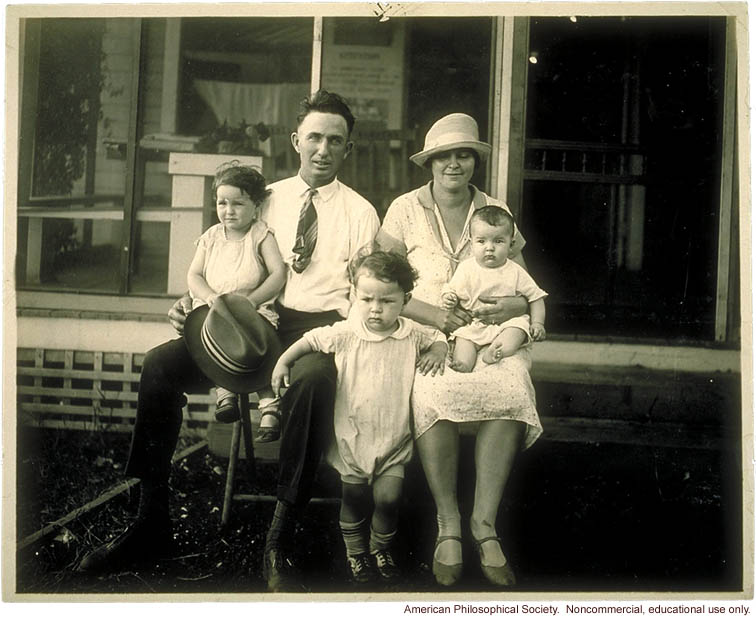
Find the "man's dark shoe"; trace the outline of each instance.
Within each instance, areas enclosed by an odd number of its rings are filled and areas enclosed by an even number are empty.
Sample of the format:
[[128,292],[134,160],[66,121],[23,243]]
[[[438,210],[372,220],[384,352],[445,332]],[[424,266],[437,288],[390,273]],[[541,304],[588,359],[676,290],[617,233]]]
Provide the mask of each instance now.
[[304,590],[302,586],[293,563],[287,553],[278,547],[265,549],[263,560],[263,577],[267,582],[267,587],[270,592],[295,592]]
[[382,579],[387,582],[394,582],[400,575],[400,571],[396,564],[390,549],[377,550],[373,555],[378,573]]
[[376,579],[376,571],[370,553],[360,553],[359,555],[347,556],[347,561],[350,571],[352,580],[356,583],[361,584],[370,583]]
[[78,566],[76,571],[97,573],[112,572],[118,571],[126,567],[152,562],[170,556],[173,548],[170,521],[158,522],[151,520],[138,520],[112,540],[102,545],[83,557]]

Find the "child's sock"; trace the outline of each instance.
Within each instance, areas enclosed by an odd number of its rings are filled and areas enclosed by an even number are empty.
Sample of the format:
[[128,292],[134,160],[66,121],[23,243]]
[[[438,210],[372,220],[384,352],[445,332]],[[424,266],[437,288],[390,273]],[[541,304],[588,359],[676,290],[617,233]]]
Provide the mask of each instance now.
[[354,556],[368,552],[364,531],[364,526],[366,521],[364,518],[358,522],[345,522],[341,520],[339,522],[346,549],[347,556]]
[[273,408],[277,408],[280,401],[280,397],[264,397],[259,399],[258,407],[260,411],[261,410]]
[[377,531],[371,525],[370,530],[369,548],[372,555],[379,551],[387,549],[390,547],[397,532],[396,529],[387,533],[381,533]]
[[237,397],[236,393],[222,387],[216,386],[216,405],[219,406],[226,400],[230,399],[234,399]]
[[274,416],[269,414],[267,415],[263,414],[267,411],[278,411],[280,402],[280,397],[274,397],[268,398],[264,397],[259,399],[258,408],[261,414],[260,428],[277,427],[279,423],[278,419]]

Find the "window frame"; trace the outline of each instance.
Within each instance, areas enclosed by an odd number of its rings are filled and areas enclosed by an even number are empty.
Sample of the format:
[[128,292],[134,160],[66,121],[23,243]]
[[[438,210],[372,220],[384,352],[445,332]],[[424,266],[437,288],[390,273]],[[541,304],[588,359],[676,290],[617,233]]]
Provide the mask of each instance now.
[[[127,133],[123,208],[109,207],[93,208],[99,202],[107,202],[118,196],[93,194],[93,187],[85,187],[86,195],[73,197],[35,197],[31,196],[37,104],[39,95],[39,73],[41,25],[44,18],[26,18],[19,21],[23,54],[19,108],[21,112],[19,142],[17,221],[25,217],[30,222],[34,219],[54,218],[58,219],[117,220],[122,222],[117,292],[101,291],[105,294],[127,295],[129,291],[136,226],[137,214],[136,202],[139,198],[141,175],[137,167],[139,121],[143,104],[143,77],[142,56],[143,42],[143,18],[121,18],[131,22],[133,47],[135,55],[132,59],[131,74],[131,94],[129,102],[129,124]],[[91,292],[97,295],[100,291],[72,289],[57,289],[50,287],[38,292]],[[72,207],[80,204],[91,204],[93,207]],[[26,265],[17,264],[18,269],[27,269]]]

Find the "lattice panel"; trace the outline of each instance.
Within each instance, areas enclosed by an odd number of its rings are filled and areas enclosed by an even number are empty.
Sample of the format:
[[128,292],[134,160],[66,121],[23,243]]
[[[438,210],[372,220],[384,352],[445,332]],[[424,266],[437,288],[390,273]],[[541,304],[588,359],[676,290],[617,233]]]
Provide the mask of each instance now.
[[[18,423],[40,427],[89,430],[131,431],[135,417],[139,380],[144,354],[19,348],[17,354]],[[184,407],[183,431],[205,430],[215,401],[214,390],[204,393],[187,395],[187,403]]]

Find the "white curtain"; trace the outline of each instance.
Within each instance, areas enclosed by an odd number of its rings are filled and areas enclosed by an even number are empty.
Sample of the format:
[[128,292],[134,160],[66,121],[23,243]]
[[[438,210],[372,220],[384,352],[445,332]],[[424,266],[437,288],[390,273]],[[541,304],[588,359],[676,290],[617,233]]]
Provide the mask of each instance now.
[[[300,101],[309,94],[310,83],[258,84],[238,83],[204,80],[194,80],[194,87],[213,112],[219,125],[225,121],[230,127],[237,126],[243,121],[252,125],[262,122],[267,125],[280,125],[294,129]],[[274,152],[280,152],[280,148],[287,147],[289,140],[288,135],[273,137],[260,145],[265,155],[270,156]]]

